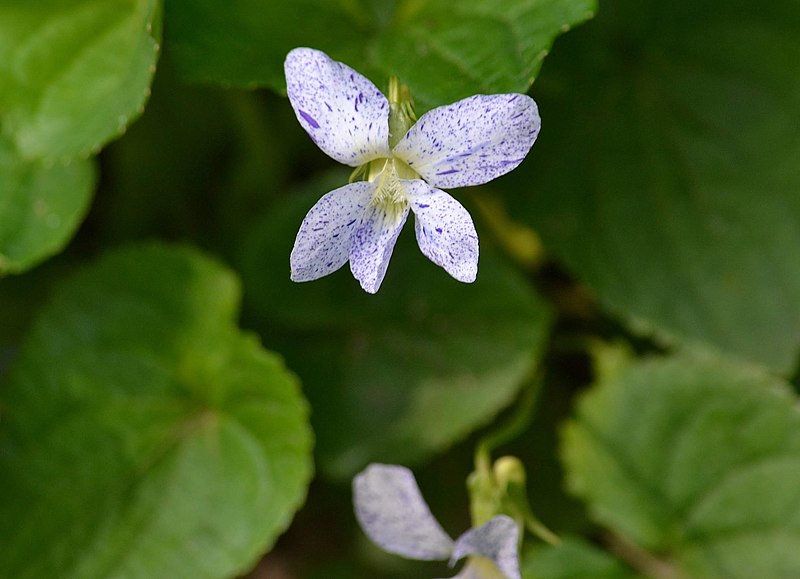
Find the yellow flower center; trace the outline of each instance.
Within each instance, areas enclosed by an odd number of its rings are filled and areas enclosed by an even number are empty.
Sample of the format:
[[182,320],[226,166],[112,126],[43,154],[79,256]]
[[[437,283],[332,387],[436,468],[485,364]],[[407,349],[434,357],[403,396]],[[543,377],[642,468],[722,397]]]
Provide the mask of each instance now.
[[419,179],[419,175],[400,159],[392,157],[377,159],[358,169],[357,173],[365,174],[367,182],[376,182],[376,188],[371,200],[370,204],[385,214],[386,218],[396,223],[401,219],[409,204],[408,192],[401,182],[401,179]]

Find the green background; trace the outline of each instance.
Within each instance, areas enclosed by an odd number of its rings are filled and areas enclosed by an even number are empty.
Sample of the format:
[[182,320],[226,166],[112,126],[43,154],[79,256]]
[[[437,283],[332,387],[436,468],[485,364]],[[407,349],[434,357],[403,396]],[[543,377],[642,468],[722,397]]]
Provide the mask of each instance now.
[[[411,466],[434,513],[453,537],[470,527],[468,479],[476,442],[535,400],[514,438],[495,450],[523,460],[532,510],[564,542],[550,547],[527,533],[521,549],[524,579],[671,577],[800,577],[800,423],[796,394],[800,320],[800,10],[798,2],[607,0],[336,0],[214,2],[209,0],[7,0],[0,13],[0,576],[27,578],[248,578],[361,579],[453,576],[446,563],[414,563],[382,552],[364,537],[351,513],[350,478],[371,461]],[[375,297],[364,293],[346,268],[307,285],[290,283],[288,256],[302,217],[323,194],[347,182],[348,172],[318,150],[297,123],[285,94],[282,60],[297,45],[322,49],[385,88],[392,73],[410,86],[419,113],[477,93],[527,92],[539,103],[542,134],[519,169],[484,186],[450,192],[472,213],[482,245],[477,282],[460,285],[419,253],[410,225],[399,240],[383,286]]]

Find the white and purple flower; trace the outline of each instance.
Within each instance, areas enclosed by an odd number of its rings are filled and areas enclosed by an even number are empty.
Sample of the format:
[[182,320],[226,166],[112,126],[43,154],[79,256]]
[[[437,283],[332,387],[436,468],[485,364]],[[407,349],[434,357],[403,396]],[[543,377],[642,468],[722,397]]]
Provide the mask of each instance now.
[[[337,161],[360,169],[368,180],[354,182],[325,194],[306,216],[300,228],[291,255],[291,279],[298,282],[314,280],[334,272],[349,261],[352,273],[368,293],[377,292],[386,272],[393,248],[410,210],[415,214],[417,241],[422,253],[460,282],[472,282],[476,279],[479,248],[477,235],[471,217],[461,204],[438,187],[460,187],[484,184],[516,168],[526,156],[538,135],[540,124],[537,106],[530,97],[520,94],[476,95],[427,112],[412,126],[413,118],[404,124],[390,120],[390,102],[368,79],[322,52],[307,48],[297,48],[288,53],[285,64],[288,97],[300,123],[321,150]],[[394,111],[402,109],[393,101]]]
[[385,551],[416,560],[449,560],[451,566],[464,557],[469,557],[465,567],[452,579],[521,579],[518,552],[519,528],[512,518],[505,515],[494,516],[481,526],[468,530],[454,542],[434,518],[422,496],[413,474],[408,468],[394,465],[372,464],[354,478],[353,485],[355,512],[360,525],[368,537]]

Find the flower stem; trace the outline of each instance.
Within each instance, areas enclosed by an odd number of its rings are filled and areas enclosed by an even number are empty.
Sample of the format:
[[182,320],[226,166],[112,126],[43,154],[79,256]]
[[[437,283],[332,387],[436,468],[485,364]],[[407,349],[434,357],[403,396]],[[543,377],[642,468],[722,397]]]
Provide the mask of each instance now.
[[500,458],[492,464],[491,455],[493,450],[520,435],[530,423],[542,380],[537,376],[522,394],[514,412],[505,423],[484,437],[477,445],[474,457],[475,467],[470,486],[472,501],[473,522],[476,526],[482,524],[492,516],[501,512],[507,514],[516,520],[520,528],[524,527],[541,540],[551,545],[560,544],[560,538],[543,524],[533,513],[527,497],[524,466],[516,457],[506,456]]
[[529,513],[525,519],[526,528],[533,534],[544,542],[554,546],[561,543],[561,539],[552,531],[548,528],[531,513]]
[[476,447],[475,458],[476,470],[488,472],[491,467],[491,452],[500,446],[512,440],[521,434],[530,423],[538,396],[540,383],[540,379],[536,378],[530,387],[524,390],[512,416],[502,425],[482,438]]

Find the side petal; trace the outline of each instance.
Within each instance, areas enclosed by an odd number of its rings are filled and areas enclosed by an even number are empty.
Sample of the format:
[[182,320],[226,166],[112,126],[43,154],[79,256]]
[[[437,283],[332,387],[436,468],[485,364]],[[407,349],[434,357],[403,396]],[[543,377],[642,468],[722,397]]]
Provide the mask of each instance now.
[[353,485],[355,512],[360,525],[369,538],[384,550],[409,558],[423,560],[444,560],[451,556],[454,542],[443,530],[431,513],[421,494],[412,472],[408,468],[392,465],[372,464],[354,478]]
[[390,156],[388,145],[388,129],[389,106],[386,98],[371,81],[344,64],[333,60],[321,51],[305,48],[297,48],[288,53],[284,64],[288,96],[299,122],[317,145],[332,158],[346,165],[359,166],[373,159]]
[[364,290],[372,294],[377,292],[383,280],[397,239],[407,218],[409,210],[407,205],[393,213],[389,213],[380,205],[371,204],[367,209],[355,231],[349,257],[351,271]]
[[353,234],[368,205],[375,185],[367,182],[355,182],[334,190],[323,196],[306,215],[299,229],[290,257],[291,279],[296,282],[302,282],[314,280],[334,272],[347,262],[351,248]]
[[541,123],[536,103],[530,97],[520,94],[501,94],[497,95],[476,95],[447,106],[436,108],[424,114],[395,147],[394,154],[405,162],[433,186],[447,188],[478,185],[488,182],[512,170],[522,162],[538,136]]
[[436,264],[444,268],[451,276],[460,281],[470,283],[476,280],[479,254],[479,244],[477,234],[469,212],[456,200],[445,192],[431,187],[421,180],[401,180],[409,194],[411,208],[415,215],[415,226],[417,242],[423,254]]
[[518,548],[518,538],[519,530],[517,525],[513,519],[505,515],[497,515],[480,527],[470,530],[461,535],[456,542],[450,562],[453,564],[458,560],[468,555],[483,557],[492,561],[499,571],[508,579],[520,579]]

